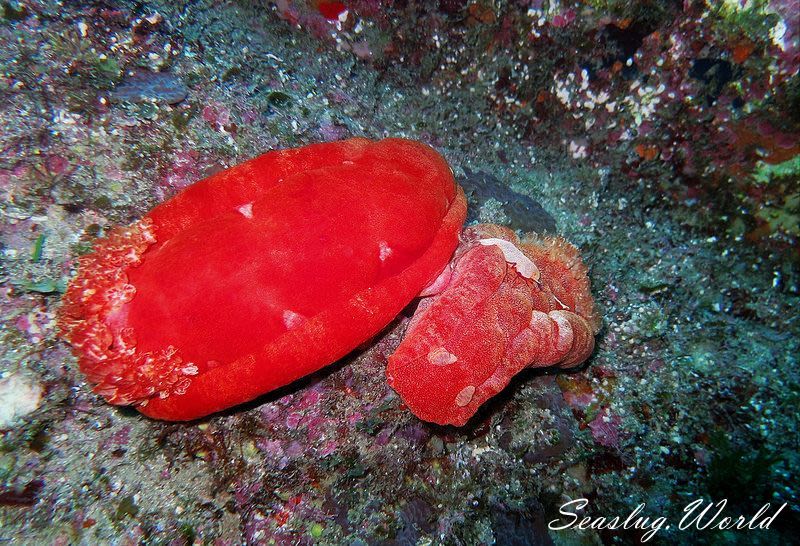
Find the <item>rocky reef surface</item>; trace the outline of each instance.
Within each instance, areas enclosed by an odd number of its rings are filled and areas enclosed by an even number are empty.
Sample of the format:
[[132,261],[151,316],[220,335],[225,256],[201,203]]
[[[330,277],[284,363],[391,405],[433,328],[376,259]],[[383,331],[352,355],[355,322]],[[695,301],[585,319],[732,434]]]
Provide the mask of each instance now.
[[[643,515],[670,520],[649,543],[787,544],[800,523],[798,414],[800,175],[800,99],[797,1],[660,2],[487,0],[309,2],[299,1],[57,2],[10,0],[0,2],[0,518],[1,544],[636,544],[647,534],[643,528],[548,529],[565,501],[588,498],[587,516],[624,517],[644,502]],[[518,378],[464,429],[423,424],[405,409],[383,379],[386,358],[398,344],[411,310],[344,361],[242,408],[186,425],[152,421],[129,409],[109,406],[89,390],[66,346],[54,336],[54,316],[74,259],[112,225],[128,223],[189,183],[269,149],[353,136],[404,136],[429,143],[445,155],[469,193],[472,220],[504,223],[516,229],[557,231],[581,248],[605,322],[593,360],[576,372],[533,371]],[[698,499],[727,502],[725,515],[753,515],[766,503],[785,507],[766,530],[677,528],[686,505]]]

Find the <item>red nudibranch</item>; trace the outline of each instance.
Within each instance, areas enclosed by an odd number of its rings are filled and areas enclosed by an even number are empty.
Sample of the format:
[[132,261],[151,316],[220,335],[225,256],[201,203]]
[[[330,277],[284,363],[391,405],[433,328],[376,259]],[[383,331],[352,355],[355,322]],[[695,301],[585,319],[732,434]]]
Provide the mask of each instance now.
[[78,259],[78,271],[65,293],[58,320],[59,334],[71,344],[81,369],[98,393],[112,404],[132,404],[147,416],[167,420],[191,420],[243,403],[331,364],[379,332],[416,296],[425,296],[405,338],[387,367],[390,383],[419,417],[439,423],[463,424],[489,396],[499,391],[516,372],[528,365],[575,365],[590,355],[598,325],[583,267],[574,248],[559,240],[544,240],[532,245],[520,244],[512,232],[496,226],[479,226],[460,232],[466,216],[466,199],[443,158],[428,146],[403,139],[349,140],[270,152],[190,186],[127,228],[115,228],[96,242],[93,252]]
[[397,391],[415,415],[424,420],[441,424],[464,425],[483,403],[506,387],[513,376],[528,367],[558,366],[566,369],[582,363],[591,355],[600,323],[589,289],[587,273],[575,247],[558,237],[530,235],[523,244],[512,230],[499,226],[483,224],[466,228],[454,257],[431,287],[426,291],[399,347],[390,357],[386,372],[390,386]]

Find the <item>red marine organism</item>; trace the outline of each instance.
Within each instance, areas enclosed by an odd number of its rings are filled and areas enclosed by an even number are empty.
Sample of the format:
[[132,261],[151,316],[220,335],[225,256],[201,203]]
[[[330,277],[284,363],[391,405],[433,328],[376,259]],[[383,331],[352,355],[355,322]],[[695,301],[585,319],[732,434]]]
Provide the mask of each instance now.
[[347,9],[346,5],[342,2],[338,0],[314,0],[313,4],[315,5],[317,9],[327,20],[334,21],[338,19],[341,14],[348,10]]
[[243,403],[336,361],[383,329],[444,267],[455,249],[466,212],[466,201],[446,162],[432,148],[411,141],[354,139],[268,153],[190,186],[128,228],[117,229],[96,243],[94,252],[79,259],[79,270],[64,296],[59,321],[60,334],[72,344],[82,370],[99,394],[113,404],[133,404],[144,414],[165,420],[190,420]]
[[[112,404],[132,405],[151,418],[188,421],[243,403],[331,364],[378,333],[415,297],[427,294],[404,342],[388,365],[389,380],[416,414],[427,420],[460,424],[527,363],[573,365],[589,356],[598,322],[576,250],[565,243],[548,239],[535,246],[520,246],[513,233],[493,225],[461,230],[466,214],[466,199],[443,158],[426,145],[402,139],[353,139],[267,153],[188,187],[127,228],[116,228],[96,242],[94,252],[78,259],[78,272],[65,293],[58,323],[60,335],[72,344],[80,367],[99,394]],[[445,381],[455,381],[440,392],[425,394],[412,386],[415,379],[438,388]],[[460,332],[469,325],[475,338],[471,348]],[[474,312],[485,328],[472,328],[466,314]],[[515,333],[512,346],[497,338]],[[423,363],[417,353],[429,346]]]
[[532,236],[522,244],[513,231],[496,225],[477,225],[464,230],[461,243],[452,261],[430,288],[426,291],[399,347],[390,357],[386,373],[389,383],[401,396],[413,413],[424,420],[441,424],[464,425],[483,403],[506,387],[513,376],[528,367],[556,366],[570,368],[582,363],[591,355],[600,323],[589,289],[587,271],[574,247],[559,237]]

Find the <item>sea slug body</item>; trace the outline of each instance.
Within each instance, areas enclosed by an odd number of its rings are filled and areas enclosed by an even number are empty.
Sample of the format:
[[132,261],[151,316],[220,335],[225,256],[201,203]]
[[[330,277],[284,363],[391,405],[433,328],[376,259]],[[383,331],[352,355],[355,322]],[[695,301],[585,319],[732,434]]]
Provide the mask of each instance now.
[[400,139],[376,141],[354,139],[268,153],[191,185],[129,227],[117,228],[95,244],[94,252],[78,259],[78,272],[64,296],[59,319],[60,335],[71,343],[81,368],[98,393],[112,404],[132,404],[148,416],[169,420],[191,420],[246,402],[332,363],[380,331],[443,270],[454,250],[466,215],[466,201],[446,162],[427,145]]
[[464,425],[483,403],[506,387],[513,376],[527,367],[556,366],[567,368],[580,364],[591,355],[600,321],[589,290],[587,271],[574,247],[561,238],[532,236],[523,242],[511,231],[503,227],[483,224],[466,228],[444,281],[437,281],[435,290],[427,290],[396,352],[388,358],[387,375],[389,383],[400,395],[410,410],[423,420],[445,425]]
[[519,371],[530,366],[574,367],[590,356],[600,323],[589,289],[587,271],[573,245],[552,236],[520,238],[507,228],[484,224],[462,229],[466,214],[466,198],[444,159],[426,145],[402,139],[352,139],[268,153],[191,185],[129,226],[116,228],[95,243],[94,252],[78,258],[78,271],[64,295],[58,321],[59,334],[72,345],[80,367],[96,392],[112,404],[131,405],[150,417],[167,420],[192,420],[244,403],[333,363],[378,333],[416,297],[422,298],[404,339],[388,361],[387,380],[418,418],[440,424],[464,425],[484,402],[502,390]]

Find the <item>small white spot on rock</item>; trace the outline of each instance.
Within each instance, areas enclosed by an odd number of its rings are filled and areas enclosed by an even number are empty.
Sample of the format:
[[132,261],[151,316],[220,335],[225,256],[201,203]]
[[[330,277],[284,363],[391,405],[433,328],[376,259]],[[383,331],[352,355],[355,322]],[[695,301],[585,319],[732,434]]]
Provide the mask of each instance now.
[[253,215],[253,203],[251,202],[240,206],[237,210],[244,216],[249,219],[252,219]]
[[455,402],[459,407],[463,407],[469,404],[473,397],[476,390],[476,386],[470,385],[460,391],[456,397]]
[[429,352],[428,357],[428,361],[432,364],[442,366],[449,365],[457,362],[457,356],[447,351],[444,347],[440,347]]
[[477,241],[482,245],[487,246],[494,245],[499,247],[503,253],[506,261],[515,266],[517,271],[524,277],[538,282],[540,279],[540,273],[537,267],[517,246],[510,242],[499,238],[488,238]]
[[32,412],[38,408],[43,394],[41,385],[19,374],[14,374],[0,379],[0,429],[8,429],[20,418]]

